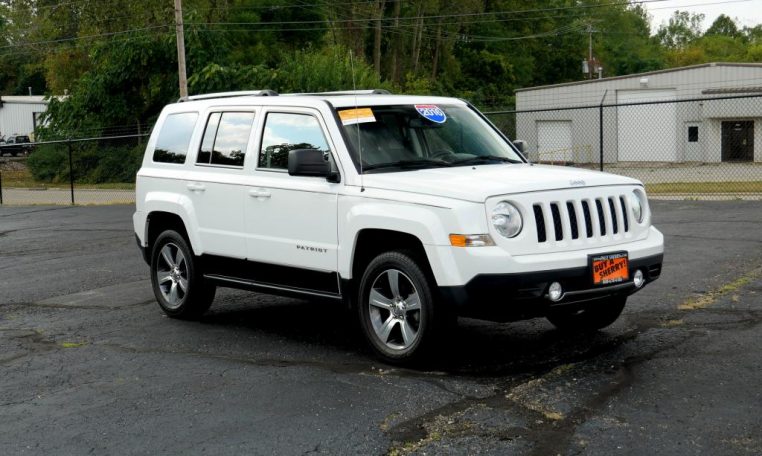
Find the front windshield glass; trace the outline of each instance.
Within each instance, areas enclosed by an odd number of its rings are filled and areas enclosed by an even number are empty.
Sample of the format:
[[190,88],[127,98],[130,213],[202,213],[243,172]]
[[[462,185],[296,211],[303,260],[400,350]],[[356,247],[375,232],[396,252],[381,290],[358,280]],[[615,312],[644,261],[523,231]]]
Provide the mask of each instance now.
[[461,106],[435,105],[394,105],[351,108],[341,108],[337,110],[345,133],[352,147],[352,157],[359,170],[359,156],[362,157],[363,173],[386,172],[439,167],[462,166],[481,164],[524,163],[522,158],[496,131],[469,108]]

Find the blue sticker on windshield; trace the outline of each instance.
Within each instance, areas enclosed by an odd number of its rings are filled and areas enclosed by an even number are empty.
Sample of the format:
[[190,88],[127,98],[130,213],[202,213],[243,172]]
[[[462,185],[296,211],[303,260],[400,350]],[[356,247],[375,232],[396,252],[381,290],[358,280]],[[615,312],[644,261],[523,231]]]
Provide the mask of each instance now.
[[436,105],[414,105],[415,109],[417,110],[420,115],[429,120],[436,123],[444,123],[447,118],[445,112]]

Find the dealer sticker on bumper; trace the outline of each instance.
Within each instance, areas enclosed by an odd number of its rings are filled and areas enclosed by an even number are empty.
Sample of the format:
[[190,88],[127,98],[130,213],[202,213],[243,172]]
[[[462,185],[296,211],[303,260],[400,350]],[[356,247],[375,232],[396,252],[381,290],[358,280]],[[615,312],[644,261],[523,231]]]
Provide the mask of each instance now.
[[629,279],[628,262],[628,255],[626,252],[615,253],[591,256],[591,267],[594,285],[606,285],[620,283]]

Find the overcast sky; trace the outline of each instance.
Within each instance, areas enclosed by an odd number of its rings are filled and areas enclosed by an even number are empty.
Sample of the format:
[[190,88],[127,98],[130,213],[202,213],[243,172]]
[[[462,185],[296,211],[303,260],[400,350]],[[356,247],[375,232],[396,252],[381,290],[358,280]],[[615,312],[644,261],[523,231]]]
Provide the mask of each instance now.
[[762,0],[670,0],[662,2],[658,1],[644,4],[652,16],[652,29],[654,33],[662,23],[666,24],[669,18],[676,10],[687,11],[694,13],[703,13],[705,17],[703,27],[705,31],[720,14],[728,15],[736,21],[740,28],[744,26],[752,26],[762,23]]

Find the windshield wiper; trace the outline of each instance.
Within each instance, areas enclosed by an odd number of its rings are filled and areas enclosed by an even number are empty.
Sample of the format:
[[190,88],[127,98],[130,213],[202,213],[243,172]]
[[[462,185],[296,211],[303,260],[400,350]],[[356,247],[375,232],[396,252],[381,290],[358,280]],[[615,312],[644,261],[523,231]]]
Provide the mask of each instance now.
[[452,165],[473,164],[479,164],[499,162],[502,163],[521,163],[520,161],[513,159],[505,157],[493,155],[486,155],[482,156],[477,156],[472,158],[464,159],[459,160],[452,162]]
[[421,159],[419,160],[401,160],[393,162],[375,164],[363,166],[363,171],[388,168],[413,169],[431,167],[448,167],[453,165],[447,161],[437,160]]

